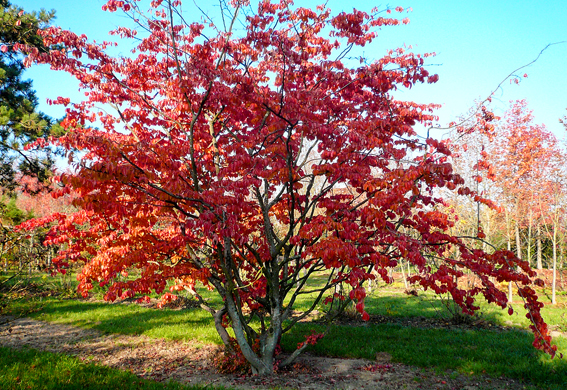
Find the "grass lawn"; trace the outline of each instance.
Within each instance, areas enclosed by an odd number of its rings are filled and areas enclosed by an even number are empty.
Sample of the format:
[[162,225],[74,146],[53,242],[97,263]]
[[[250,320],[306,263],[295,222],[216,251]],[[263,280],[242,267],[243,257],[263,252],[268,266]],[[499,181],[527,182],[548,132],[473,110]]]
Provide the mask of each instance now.
[[32,389],[55,390],[70,390],[74,389],[81,390],[134,390],[138,389],[147,390],[157,389],[178,390],[193,390],[204,389],[208,387],[194,386],[188,386],[173,382],[161,383],[140,378],[129,372],[110,368],[89,363],[85,363],[78,359],[64,355],[38,351],[30,349],[24,350],[15,350],[10,348],[0,347],[0,389],[7,390]]
[[[485,374],[497,377],[503,376],[527,381],[542,389],[564,389],[567,382],[567,363],[565,359],[552,359],[532,347],[533,336],[522,329],[503,331],[495,331],[484,329],[451,329],[424,328],[387,324],[365,324],[361,326],[333,326],[326,337],[311,349],[314,353],[339,357],[357,357],[374,359],[377,352],[388,352],[394,361],[424,367],[455,370],[467,374]],[[45,298],[41,301],[19,300],[12,305],[13,311],[24,311],[35,305],[41,305],[41,309],[31,314],[33,318],[96,329],[107,333],[137,334],[174,340],[194,340],[206,343],[221,343],[209,314],[199,309],[180,310],[156,310],[135,305],[99,303],[69,299]],[[368,313],[400,318],[447,316],[447,312],[440,300],[429,294],[422,294],[418,297],[409,296],[389,287],[375,289],[367,301]],[[512,324],[525,329],[527,322],[522,304],[514,304],[516,313],[511,317],[497,307],[486,305],[481,306],[483,317],[497,324]],[[321,325],[302,323],[282,338],[282,347],[288,351],[294,350],[298,342],[304,341],[304,335],[325,330]],[[564,327],[564,309],[562,305],[544,307],[544,317],[549,323]],[[554,340],[560,351],[567,355],[567,339],[559,337]],[[560,302],[564,303],[566,296],[561,294]],[[299,302],[298,310],[308,302]]]
[[[32,317],[37,319],[95,329],[107,333],[112,333],[134,335],[145,335],[149,337],[162,338],[173,340],[197,340],[207,344],[222,344],[214,326],[211,315],[203,310],[198,309],[186,310],[172,310],[166,309],[160,310],[150,309],[134,304],[106,303],[102,302],[90,302],[71,299],[62,300],[51,299],[42,301],[42,310],[32,314]],[[26,304],[22,302],[19,307],[24,310]]]
[[[420,293],[418,297],[405,294],[401,290],[388,290],[387,294],[380,290],[374,290],[366,300],[366,310],[371,314],[406,318],[410,317],[449,318],[450,314],[439,297],[432,293]],[[507,309],[502,309],[492,304],[488,304],[483,299],[479,303],[479,316],[486,321],[496,324],[514,326],[527,330],[530,323],[526,316],[527,312],[520,297],[515,294],[513,305],[514,313],[510,316]],[[557,305],[553,306],[547,302],[546,294],[542,293],[539,298],[546,304],[542,310],[542,315],[549,325],[553,325],[563,331],[567,331],[567,296],[564,292],[557,295]]]
[[[466,374],[486,374],[496,377],[502,376],[529,381],[541,388],[565,389],[567,381],[567,361],[563,359],[552,359],[532,347],[533,336],[525,332],[515,331],[496,332],[488,330],[438,329],[424,329],[393,324],[372,324],[374,325],[354,327],[348,326],[334,326],[322,340],[311,349],[316,353],[334,356],[374,359],[377,352],[388,352],[395,361],[417,366],[435,368],[442,370],[451,369]],[[310,324],[300,324],[283,340],[285,349],[291,349],[299,342],[304,341],[304,335],[313,331],[320,332],[324,331],[323,327]],[[567,340],[561,338],[556,340],[560,350],[567,351]]]

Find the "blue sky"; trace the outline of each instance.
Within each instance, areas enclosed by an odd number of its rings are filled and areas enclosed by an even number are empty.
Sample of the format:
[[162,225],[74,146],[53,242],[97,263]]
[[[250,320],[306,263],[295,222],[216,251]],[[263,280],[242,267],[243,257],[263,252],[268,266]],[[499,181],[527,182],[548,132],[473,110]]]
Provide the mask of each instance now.
[[[442,125],[454,120],[472,106],[475,99],[487,97],[510,72],[534,60],[546,45],[567,40],[567,0],[544,1],[510,0],[478,0],[472,1],[428,0],[404,0],[382,3],[364,0],[339,1],[329,0],[327,5],[335,12],[357,9],[368,11],[376,5],[380,8],[401,6],[405,8],[411,7],[413,11],[401,16],[410,18],[411,23],[406,26],[384,28],[373,45],[364,49],[366,57],[379,58],[389,49],[394,49],[403,45],[412,45],[416,53],[436,52],[437,56],[430,60],[430,72],[439,74],[440,78],[437,84],[419,86],[409,91],[401,91],[396,97],[423,103],[438,103],[444,106],[438,113]],[[510,100],[526,99],[534,112],[536,123],[543,123],[562,140],[567,133],[557,120],[567,114],[567,42],[549,47],[534,64],[518,72],[519,75],[528,74],[517,86],[506,81],[493,97],[497,114],[501,114]],[[108,31],[119,25],[126,24],[130,21],[119,13],[108,13],[101,10],[104,0],[12,0],[27,11],[55,8],[57,17],[54,24],[78,33],[84,33],[90,38],[98,41],[109,40]],[[82,98],[77,91],[77,83],[67,74],[52,72],[46,67],[31,67],[25,75],[32,79],[40,101],[40,109],[53,117],[62,117],[63,107],[45,105],[45,99],[60,96],[70,97],[74,102]],[[215,12],[217,1],[198,1],[202,8]],[[311,7],[322,1],[296,1],[296,5]],[[123,54],[128,55],[128,48],[124,48]]]

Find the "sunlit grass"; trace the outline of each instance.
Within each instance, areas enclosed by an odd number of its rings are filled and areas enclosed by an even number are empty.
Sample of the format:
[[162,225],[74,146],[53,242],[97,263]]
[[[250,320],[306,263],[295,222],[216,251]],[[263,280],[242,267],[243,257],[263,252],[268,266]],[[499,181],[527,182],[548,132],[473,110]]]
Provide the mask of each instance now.
[[178,390],[186,390],[211,389],[211,387],[192,386],[184,385],[174,382],[161,383],[140,378],[132,373],[90,363],[85,363],[78,359],[65,355],[39,351],[28,349],[22,350],[0,347],[0,388],[4,390],[36,389],[51,390],[58,390],[62,389],[71,390],[81,390],[85,389],[96,390],[134,390],[138,389],[147,390],[157,389]]
[[[94,302],[71,300],[44,299],[41,303],[42,307],[41,311],[29,315],[41,320],[93,329],[108,333],[135,335],[143,335],[156,338],[163,338],[171,340],[195,340],[206,344],[211,343],[217,344],[222,343],[216,331],[210,314],[200,309],[182,310],[173,310],[167,309],[157,310],[133,304]],[[30,305],[30,301],[22,301],[12,305],[12,310],[16,312],[25,310]]]
[[[542,388],[563,389],[567,380],[567,362],[563,359],[552,359],[532,347],[533,336],[525,332],[515,331],[496,332],[487,330],[439,329],[428,329],[390,324],[379,324],[359,327],[339,326],[332,327],[326,337],[313,347],[314,353],[343,357],[375,359],[377,352],[388,352],[394,361],[422,367],[434,367],[444,370],[451,369],[466,374],[486,374],[497,377],[504,376],[531,382]],[[298,342],[304,341],[304,335],[313,331],[320,332],[325,331],[324,327],[311,324],[300,324],[284,339],[284,350],[293,350]],[[567,340],[558,337],[557,342],[560,350],[567,350]]]
[[[540,388],[562,389],[567,381],[565,360],[553,359],[532,347],[533,336],[524,330],[496,331],[482,329],[466,330],[458,328],[436,329],[425,329],[392,323],[351,327],[343,326],[332,326],[328,335],[312,348],[313,352],[325,355],[374,359],[377,352],[389,352],[394,360],[403,363],[442,370],[451,369],[467,374],[485,374],[525,380]],[[203,343],[221,343],[210,314],[199,309],[173,310],[168,309],[158,310],[131,304],[95,302],[77,300],[49,298],[41,301],[42,309],[30,316],[44,320],[96,329],[102,332],[124,334],[137,334],[173,340],[191,340]],[[418,297],[404,294],[401,289],[394,289],[390,285],[373,289],[366,302],[366,308],[370,314],[381,315],[398,319],[409,319],[417,317],[446,318],[450,316],[441,299],[432,294],[420,292]],[[497,325],[513,324],[524,329],[528,326],[528,321],[521,303],[514,303],[515,313],[511,316],[496,306],[480,302],[482,318]],[[291,351],[313,331],[319,332],[324,329],[320,325],[301,323],[281,340],[285,350]],[[547,304],[543,311],[544,318],[552,325],[565,325],[565,312],[561,305],[553,306]],[[38,304],[38,300],[26,300],[12,304],[11,309],[16,312]],[[307,308],[312,297],[302,296],[295,307],[299,310]],[[219,303],[220,299],[216,293],[202,290],[203,296],[211,302]],[[567,355],[567,341],[559,336],[555,341],[560,351]],[[565,302],[565,294],[559,296],[561,304]],[[325,310],[325,306],[319,305],[318,310]]]

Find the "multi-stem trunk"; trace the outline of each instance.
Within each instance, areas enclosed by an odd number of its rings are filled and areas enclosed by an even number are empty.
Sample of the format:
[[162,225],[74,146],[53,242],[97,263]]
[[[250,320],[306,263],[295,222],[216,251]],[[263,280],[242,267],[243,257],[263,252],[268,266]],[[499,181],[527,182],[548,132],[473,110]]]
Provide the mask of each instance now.
[[283,314],[283,303],[280,298],[279,281],[280,268],[277,256],[264,268],[263,272],[268,282],[266,298],[270,303],[268,308],[270,319],[267,328],[263,328],[257,333],[246,323],[243,315],[238,291],[239,287],[231,277],[237,270],[233,266],[233,260],[230,250],[231,246],[230,240],[226,239],[225,246],[218,252],[223,261],[223,272],[227,280],[223,289],[227,313],[231,321],[235,339],[245,359],[250,363],[254,375],[268,375],[273,373],[273,368],[275,353],[282,334]]

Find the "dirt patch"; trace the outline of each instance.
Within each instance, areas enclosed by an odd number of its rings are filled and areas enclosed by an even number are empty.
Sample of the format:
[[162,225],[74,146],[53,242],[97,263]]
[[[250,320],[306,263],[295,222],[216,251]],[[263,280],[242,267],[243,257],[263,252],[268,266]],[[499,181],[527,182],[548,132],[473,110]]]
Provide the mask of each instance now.
[[211,385],[222,385],[239,389],[266,389],[271,388],[313,390],[336,389],[520,389],[524,386],[517,381],[502,378],[498,379],[476,376],[467,376],[452,372],[437,374],[430,370],[426,370],[391,362],[391,356],[386,353],[378,353],[375,361],[360,359],[344,359],[306,355],[301,356],[294,366],[278,374],[268,377],[225,375],[219,374],[211,365],[211,359],[218,351],[219,346],[153,339],[144,336],[106,335],[97,331],[44,322],[26,318],[14,319],[0,316],[0,345],[15,348],[27,347],[72,355],[86,362],[92,362],[132,372],[141,377],[158,381],[172,380],[184,383]]

